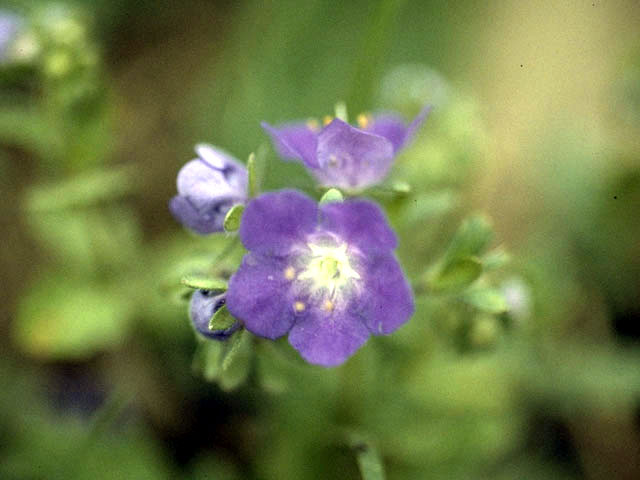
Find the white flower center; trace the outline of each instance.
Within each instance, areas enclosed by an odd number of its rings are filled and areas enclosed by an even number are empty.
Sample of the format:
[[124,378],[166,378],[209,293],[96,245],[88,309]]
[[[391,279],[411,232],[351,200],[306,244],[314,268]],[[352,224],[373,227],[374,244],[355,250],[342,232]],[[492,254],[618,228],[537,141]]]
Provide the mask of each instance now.
[[342,244],[338,246],[326,246],[310,243],[309,242],[308,246],[312,253],[310,261],[298,276],[298,280],[311,280],[317,289],[326,289],[330,297],[333,297],[336,291],[354,280],[360,279],[360,275],[351,266],[347,252],[347,244]]

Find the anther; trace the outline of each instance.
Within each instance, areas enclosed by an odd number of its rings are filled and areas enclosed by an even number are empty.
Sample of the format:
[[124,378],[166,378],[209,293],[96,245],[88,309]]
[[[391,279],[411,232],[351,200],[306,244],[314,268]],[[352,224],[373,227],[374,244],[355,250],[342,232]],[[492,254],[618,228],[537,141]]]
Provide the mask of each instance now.
[[368,126],[370,122],[370,118],[368,115],[360,113],[357,117],[357,123],[360,127],[364,129]]
[[285,279],[289,280],[293,280],[295,277],[295,269],[292,267],[290,266],[286,268],[284,272]]

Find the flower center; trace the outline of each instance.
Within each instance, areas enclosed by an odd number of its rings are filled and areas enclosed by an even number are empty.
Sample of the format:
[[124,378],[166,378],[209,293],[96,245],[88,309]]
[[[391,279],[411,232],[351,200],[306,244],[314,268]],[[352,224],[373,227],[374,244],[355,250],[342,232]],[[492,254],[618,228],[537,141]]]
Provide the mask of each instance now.
[[352,281],[360,279],[360,275],[351,266],[347,252],[347,245],[342,243],[339,247],[331,246],[326,246],[309,243],[308,246],[312,252],[310,260],[303,271],[299,274],[298,279],[304,280],[307,279],[311,280],[316,288],[321,289],[326,289],[331,297],[337,290],[343,287]]

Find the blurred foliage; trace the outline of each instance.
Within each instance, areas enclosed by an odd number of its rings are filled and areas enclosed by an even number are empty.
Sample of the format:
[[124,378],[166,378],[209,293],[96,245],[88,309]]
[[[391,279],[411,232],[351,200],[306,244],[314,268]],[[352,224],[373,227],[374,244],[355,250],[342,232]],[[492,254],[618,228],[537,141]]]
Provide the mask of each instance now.
[[[518,26],[505,26],[504,17],[523,15],[516,1],[482,6],[475,2],[353,1],[138,1],[52,2],[15,0],[1,6],[22,20],[0,63],[0,207],[2,218],[2,353],[0,360],[0,478],[51,478],[380,479],[640,478],[639,404],[640,394],[640,222],[640,114],[638,38],[630,33],[640,15],[637,6],[624,1],[580,5],[566,31],[587,31],[598,41],[601,25],[620,25],[624,55],[596,59],[617,79],[607,84],[607,108],[585,135],[582,109],[559,103],[562,115],[543,119],[541,127],[526,117],[532,141],[497,146],[494,139],[517,138],[518,125],[496,125],[481,79],[497,97],[509,83],[474,63],[486,35],[507,36]],[[397,255],[415,287],[417,310],[411,321],[392,336],[374,338],[343,366],[329,370],[305,364],[285,340],[265,341],[240,330],[226,344],[196,339],[188,320],[188,300],[193,288],[223,288],[244,252],[230,233],[203,239],[184,233],[168,214],[167,203],[175,188],[175,175],[196,142],[208,141],[248,158],[251,151],[252,193],[289,186],[323,196],[300,165],[280,161],[267,145],[258,123],[324,116],[343,98],[353,118],[361,110],[396,110],[409,118],[429,103],[435,107],[415,142],[398,157],[389,182],[366,193],[383,205],[401,240]],[[497,190],[504,208],[495,208],[482,196],[487,175]],[[549,19],[548,45],[562,47],[562,34]],[[526,105],[551,104],[552,99],[525,98]],[[228,218],[228,231],[235,231],[240,210]],[[583,6],[599,19],[597,26],[584,19]],[[548,74],[550,96],[558,77]]]

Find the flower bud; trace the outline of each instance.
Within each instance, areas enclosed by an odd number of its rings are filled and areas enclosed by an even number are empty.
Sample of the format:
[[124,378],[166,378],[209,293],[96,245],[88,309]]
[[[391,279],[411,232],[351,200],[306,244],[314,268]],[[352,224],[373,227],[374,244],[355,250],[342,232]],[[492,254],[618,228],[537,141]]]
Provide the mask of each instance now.
[[219,293],[217,294],[210,290],[201,290],[194,291],[191,299],[190,306],[190,317],[195,330],[205,337],[217,340],[225,340],[240,328],[240,322],[237,321],[227,328],[219,330],[211,330],[209,327],[211,319],[216,312],[226,304],[226,293]]
[[203,144],[196,146],[197,158],[184,165],[177,176],[177,185],[178,195],[172,198],[169,207],[171,212],[176,219],[188,228],[200,234],[207,234],[224,231],[224,220],[227,213],[233,205],[244,203],[247,198],[248,173],[246,168],[235,159],[223,151],[212,146]]

